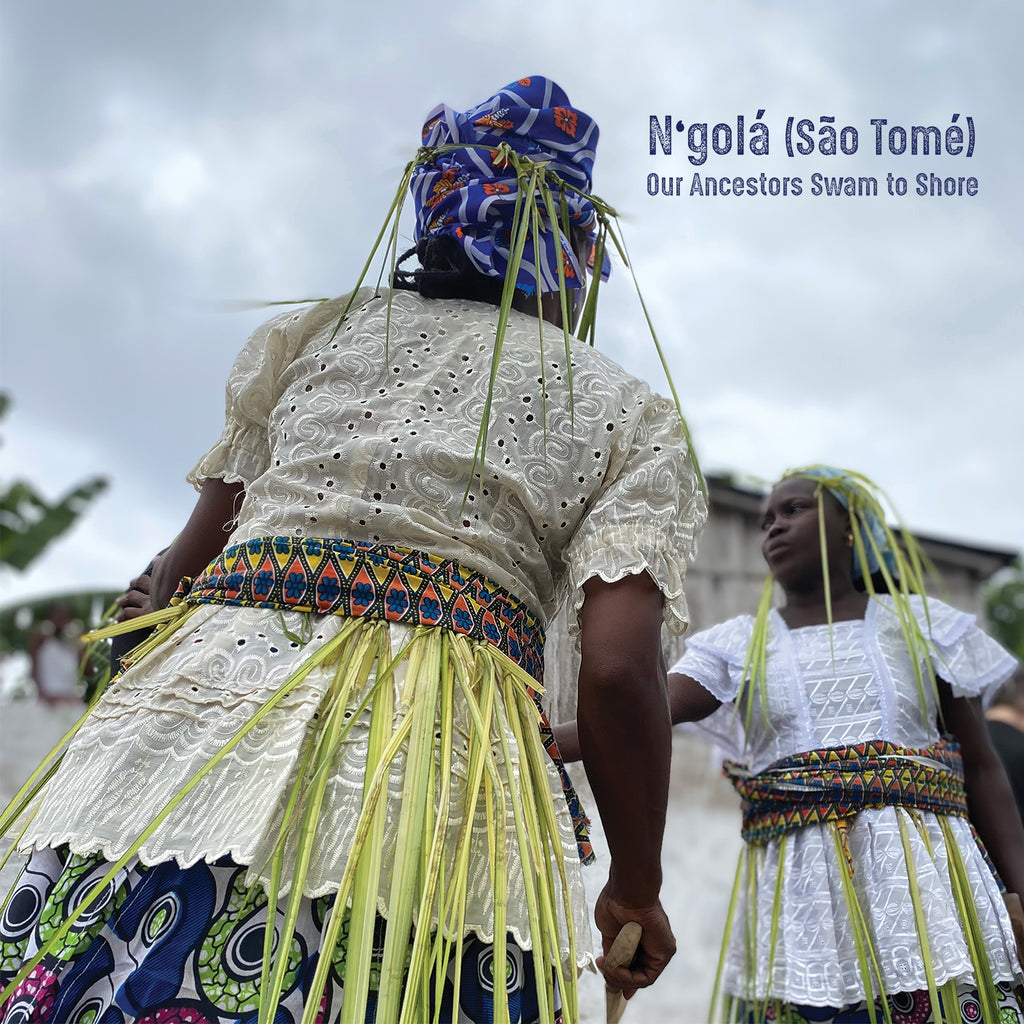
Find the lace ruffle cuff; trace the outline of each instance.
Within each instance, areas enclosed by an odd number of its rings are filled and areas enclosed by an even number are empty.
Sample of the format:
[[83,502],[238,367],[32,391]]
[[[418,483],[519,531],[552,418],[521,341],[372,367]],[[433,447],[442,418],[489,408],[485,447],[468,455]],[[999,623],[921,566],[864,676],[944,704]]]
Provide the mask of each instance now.
[[566,601],[569,634],[578,649],[580,629],[580,614],[584,599],[583,584],[596,576],[609,583],[647,571],[664,597],[663,621],[672,634],[684,634],[689,624],[689,613],[683,586],[687,567],[694,554],[693,538],[678,531],[671,540],[658,531],[622,526],[608,526],[589,535],[570,555],[568,570],[563,581],[563,591],[559,596]]
[[268,461],[265,428],[244,427],[229,423],[217,443],[206,452],[194,468],[188,474],[186,479],[198,492],[206,480],[217,478],[229,483],[238,482],[248,485],[266,470]]

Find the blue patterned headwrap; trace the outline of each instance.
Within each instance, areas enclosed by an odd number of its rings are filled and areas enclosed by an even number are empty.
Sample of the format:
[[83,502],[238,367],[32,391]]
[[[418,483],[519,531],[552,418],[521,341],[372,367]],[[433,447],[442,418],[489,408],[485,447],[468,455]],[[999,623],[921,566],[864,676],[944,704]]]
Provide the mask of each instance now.
[[[545,167],[582,193],[591,193],[592,169],[599,130],[592,118],[571,106],[566,94],[556,83],[539,75],[516,80],[477,106],[460,113],[443,103],[430,112],[421,132],[424,147],[471,144],[437,154],[434,160],[416,166],[410,185],[416,212],[416,239],[446,234],[459,242],[473,266],[485,276],[504,278],[509,263],[512,221],[518,193],[516,170],[497,153],[501,143]],[[549,231],[545,222],[537,254],[532,233],[527,241],[515,286],[527,294],[535,294],[539,275],[541,292],[559,291],[558,261],[562,260],[566,289],[582,288],[582,270],[570,243],[561,230]],[[564,200],[570,223],[588,231],[598,223],[594,207],[584,195],[552,186],[557,206]],[[607,277],[607,261],[601,275]]]
[[[815,466],[789,472],[783,479],[794,477],[806,477],[821,482],[824,487],[848,512],[853,511],[856,515],[851,517],[851,525],[859,532],[870,576],[879,571],[880,565],[875,546],[880,552],[889,571],[895,573],[896,561],[880,511],[880,502],[859,479],[846,470],[828,466]],[[853,577],[855,581],[862,579],[862,568],[855,546],[853,557]]]

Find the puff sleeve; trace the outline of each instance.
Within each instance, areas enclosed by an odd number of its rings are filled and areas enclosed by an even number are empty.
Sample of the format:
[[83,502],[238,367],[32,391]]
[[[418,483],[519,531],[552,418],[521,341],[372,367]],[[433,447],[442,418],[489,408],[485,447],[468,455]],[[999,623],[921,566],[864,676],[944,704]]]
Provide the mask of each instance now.
[[743,761],[746,756],[746,740],[743,714],[738,714],[735,705],[754,622],[751,615],[741,615],[689,637],[683,654],[668,671],[689,676],[720,701],[723,705],[703,720],[681,724],[684,731],[716,745],[723,757]]
[[[250,337],[235,360],[226,382],[225,424],[220,438],[202,457],[186,478],[199,491],[205,479],[216,478],[249,485],[268,468],[270,458],[268,428],[269,417],[279,398],[281,376],[312,336],[333,318],[338,318],[348,303],[348,295],[283,313],[262,324]],[[359,294],[353,304],[369,298],[373,293],[365,289],[366,295]]]
[[938,677],[947,681],[955,697],[980,697],[986,706],[1001,685],[1011,676],[1017,665],[1016,660],[993,639],[978,627],[975,616],[955,609],[934,598],[928,598],[927,605],[919,600],[915,602],[914,612],[923,633],[930,639],[932,665]]
[[697,536],[708,514],[687,444],[684,427],[674,404],[644,389],[632,398],[629,427],[614,442],[606,477],[563,555],[570,635],[578,637],[584,582],[596,576],[609,583],[646,570],[664,595],[664,620],[670,632],[683,633],[689,621],[683,583],[687,568],[695,556]]
[[739,685],[753,628],[753,618],[749,615],[741,615],[687,638],[685,652],[668,671],[686,675],[697,681],[716,698],[724,703],[734,701],[738,695]]

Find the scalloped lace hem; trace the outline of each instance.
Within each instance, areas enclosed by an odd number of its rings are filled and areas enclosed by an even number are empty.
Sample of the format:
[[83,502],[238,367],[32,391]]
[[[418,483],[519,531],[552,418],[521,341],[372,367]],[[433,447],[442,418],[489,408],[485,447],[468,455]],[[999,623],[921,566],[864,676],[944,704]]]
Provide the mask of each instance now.
[[976,678],[971,680],[966,686],[958,682],[950,684],[955,696],[981,697],[983,708],[987,708],[1004,682],[1013,674],[1017,664],[1016,660],[1007,654],[1007,660],[996,664]]
[[[684,635],[690,624],[689,612],[683,586],[684,578],[683,573],[668,573],[675,578],[670,581],[663,580],[647,558],[640,558],[631,564],[590,567],[586,579],[598,578],[607,583],[615,583],[628,576],[647,572],[658,587],[664,598],[664,623],[669,632],[676,635]],[[568,588],[566,603],[568,634],[578,650],[581,632],[579,618],[584,601],[582,585],[587,580],[574,581]]]
[[[866,999],[863,986],[848,986],[841,993],[780,986],[772,987],[770,991],[763,984],[758,986],[752,996],[749,989],[728,980],[722,985],[725,992],[738,999],[773,1000],[799,1005],[819,1007],[840,1007],[855,1004]],[[883,982],[886,993],[890,995],[905,992],[925,991],[928,987],[928,980],[922,968],[919,972],[898,977],[883,970]],[[959,968],[947,968],[934,971],[935,986],[940,987],[952,980],[959,984],[976,985],[975,975],[968,960],[966,965]],[[1024,980],[1024,973],[999,969],[992,972],[993,982],[1020,985]]]
[[[220,479],[227,483],[239,483],[248,486],[259,473],[243,473],[236,470],[225,468],[223,460],[216,460],[212,458],[204,458],[202,462],[195,467],[187,474],[185,479],[197,492],[201,491],[204,483],[210,479]],[[209,456],[213,455],[215,450],[211,450]]]
[[[736,697],[735,688],[731,686],[723,687],[717,685],[717,680],[708,679],[707,674],[699,668],[689,666],[687,672],[694,680],[723,705],[733,702]],[[684,723],[690,725],[699,725],[699,723]]]

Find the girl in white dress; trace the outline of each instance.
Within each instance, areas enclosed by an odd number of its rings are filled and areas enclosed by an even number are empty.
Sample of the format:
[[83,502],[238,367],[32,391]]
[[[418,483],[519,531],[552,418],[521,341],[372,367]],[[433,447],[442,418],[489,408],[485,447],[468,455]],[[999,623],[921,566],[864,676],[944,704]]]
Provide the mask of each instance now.
[[[980,703],[1011,674],[1015,662],[965,614],[914,591],[915,568],[883,528],[877,501],[861,478],[837,471],[789,474],[766,500],[762,523],[764,557],[785,598],[782,608],[738,617],[692,637],[669,679],[674,722],[704,720],[720,740],[731,733],[733,755],[746,764],[727,766],[745,799],[744,834],[748,841],[739,867],[719,978],[727,1020],[899,1021],[1023,1019],[1012,989],[1024,980],[999,879],[1014,893],[1024,892],[1024,836],[1005,774],[988,740]],[[892,596],[877,593],[871,579],[904,580]]]
[[[1013,671],[1015,660],[977,627],[973,618],[923,594],[918,550],[907,535],[900,546],[887,528],[876,490],[863,477],[816,467],[787,474],[764,502],[763,553],[771,571],[759,613],[734,618],[688,638],[685,653],[669,672],[672,721],[696,723],[735,759],[725,767],[744,800],[744,845],[733,890],[714,1000],[719,1020],[916,1024],[931,1021],[1015,1022],[1024,1019],[1017,994],[1024,976],[1014,938],[1024,886],[1024,835],[1006,775],[987,737],[981,705]],[[571,727],[555,731],[565,758],[574,755]],[[773,581],[784,593],[782,607],[771,608]]]

